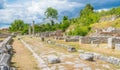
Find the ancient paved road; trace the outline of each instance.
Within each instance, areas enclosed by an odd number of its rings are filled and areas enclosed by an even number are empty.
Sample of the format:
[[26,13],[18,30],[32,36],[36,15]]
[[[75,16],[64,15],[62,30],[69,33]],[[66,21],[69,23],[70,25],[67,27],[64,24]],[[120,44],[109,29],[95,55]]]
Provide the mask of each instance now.
[[[34,51],[32,52],[36,53],[39,57],[39,59],[40,57],[51,70],[109,70],[107,69],[111,70],[115,70],[115,68],[110,64],[97,60],[93,61],[95,62],[84,61],[80,59],[78,54],[72,54],[67,52],[67,51],[60,48],[52,47],[49,46],[51,45],[45,45],[44,43],[40,42],[40,40],[36,38],[24,37],[23,40],[30,45],[33,45],[29,47]],[[50,54],[55,55],[56,55],[61,59],[61,63],[55,64],[49,64],[47,60],[47,56],[52,55]]]

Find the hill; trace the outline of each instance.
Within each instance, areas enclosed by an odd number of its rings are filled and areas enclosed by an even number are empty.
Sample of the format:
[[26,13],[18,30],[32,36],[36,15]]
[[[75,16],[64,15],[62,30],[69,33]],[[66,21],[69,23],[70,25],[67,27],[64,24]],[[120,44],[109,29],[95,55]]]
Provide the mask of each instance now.
[[72,23],[70,25],[66,30],[66,34],[71,35],[79,35],[83,36],[88,35],[91,33],[95,32],[96,29],[104,29],[110,27],[119,28],[120,26],[119,21],[120,23],[120,14],[119,16],[120,11],[120,7],[114,8],[111,9],[107,11],[103,11],[99,12],[93,11],[93,7],[88,5],[86,5],[86,7],[80,12],[80,16],[79,17],[74,19],[74,21],[72,18]]

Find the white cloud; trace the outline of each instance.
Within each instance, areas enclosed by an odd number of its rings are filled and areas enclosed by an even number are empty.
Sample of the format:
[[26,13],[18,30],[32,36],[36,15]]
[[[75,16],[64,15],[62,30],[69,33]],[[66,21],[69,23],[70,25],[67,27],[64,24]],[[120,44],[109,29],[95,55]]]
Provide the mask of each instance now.
[[111,9],[106,8],[101,9],[95,10],[95,11],[99,12],[103,11],[107,11]]
[[76,2],[70,2],[66,0],[33,0],[35,1],[27,0],[29,1],[20,2],[22,3],[18,2],[9,4],[6,4],[6,8],[4,9],[0,9],[0,22],[6,22],[4,23],[9,22],[11,22],[16,19],[22,19],[27,22],[30,23],[32,20],[41,21],[41,19],[39,19],[44,17],[44,12],[48,7],[52,7],[58,10],[60,12],[58,13],[65,11],[69,11],[75,8],[76,7],[81,7],[84,5]]

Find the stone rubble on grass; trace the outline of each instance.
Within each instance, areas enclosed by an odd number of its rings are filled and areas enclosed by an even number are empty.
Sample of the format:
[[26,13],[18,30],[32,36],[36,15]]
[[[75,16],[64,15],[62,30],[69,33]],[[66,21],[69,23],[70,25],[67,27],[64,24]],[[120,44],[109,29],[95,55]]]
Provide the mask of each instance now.
[[48,55],[47,60],[49,61],[47,62],[51,64],[60,63],[60,59],[55,55]]

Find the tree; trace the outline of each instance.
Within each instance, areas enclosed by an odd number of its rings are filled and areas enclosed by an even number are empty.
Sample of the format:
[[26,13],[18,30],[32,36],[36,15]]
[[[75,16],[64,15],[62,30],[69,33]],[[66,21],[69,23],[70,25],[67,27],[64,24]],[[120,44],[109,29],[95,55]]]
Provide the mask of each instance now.
[[10,31],[22,31],[24,27],[24,22],[21,20],[15,20],[10,26]]
[[94,8],[89,4],[87,4],[84,9],[83,8],[80,12],[80,21],[82,24],[83,25],[90,25],[92,23],[98,22],[99,20],[99,16],[95,11],[94,13]]
[[54,25],[54,21],[53,20],[58,18],[58,11],[55,9],[51,7],[50,7],[46,9],[45,14],[46,18],[49,19],[50,19],[52,25],[53,23]]
[[61,28],[64,32],[69,26],[70,24],[69,18],[68,20],[68,16],[64,16],[62,21]]
[[16,20],[13,22],[12,23],[9,28],[9,31],[12,32],[20,32],[21,34],[28,33],[28,27],[29,25],[24,23],[22,20]]

